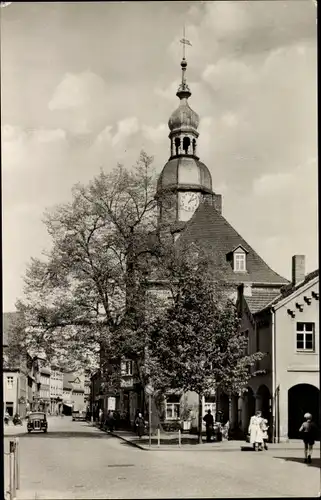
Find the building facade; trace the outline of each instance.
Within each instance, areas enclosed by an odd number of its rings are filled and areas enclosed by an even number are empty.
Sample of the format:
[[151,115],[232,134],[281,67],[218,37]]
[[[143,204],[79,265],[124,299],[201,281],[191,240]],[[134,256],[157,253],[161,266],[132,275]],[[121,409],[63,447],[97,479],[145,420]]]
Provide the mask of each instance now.
[[51,414],[62,414],[63,390],[63,373],[61,369],[57,366],[51,366],[50,377],[50,410]]
[[35,372],[35,360],[28,354],[25,356],[17,356],[13,359],[9,352],[9,347],[10,337],[12,332],[11,328],[17,317],[17,313],[3,313],[2,327],[3,349],[3,398],[4,410],[8,410],[9,414],[12,415],[19,413],[21,417],[25,417],[26,413],[31,409],[36,389],[34,374]]
[[70,415],[73,409],[78,410],[85,410],[86,406],[85,399],[85,375],[83,371],[76,372],[63,373],[63,412]]
[[246,431],[250,416],[258,409],[262,410],[264,416],[268,418],[271,430],[271,437],[279,441],[300,437],[298,430],[303,420],[304,413],[311,412],[315,421],[320,427],[319,394],[320,390],[319,365],[319,274],[317,270],[305,276],[305,258],[301,255],[297,255],[292,258],[292,283],[282,289],[282,291],[271,300],[261,297],[261,301],[253,301],[251,297],[246,297],[242,288],[239,289],[239,304],[242,317],[242,330],[247,332],[249,343],[249,353],[260,351],[267,355],[256,367],[261,373],[253,378],[249,384],[248,391],[240,401],[240,425]]

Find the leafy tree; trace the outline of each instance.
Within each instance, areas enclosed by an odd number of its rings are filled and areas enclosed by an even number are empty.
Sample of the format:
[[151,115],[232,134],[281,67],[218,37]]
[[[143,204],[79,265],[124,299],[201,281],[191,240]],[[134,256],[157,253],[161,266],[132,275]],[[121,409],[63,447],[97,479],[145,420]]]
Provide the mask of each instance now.
[[[212,276],[208,265],[201,261],[197,266],[184,263],[184,273],[177,276],[175,283],[172,304],[165,313],[145,324],[148,354],[145,365],[154,386],[161,393],[165,393],[169,389],[188,391],[195,391],[199,396],[200,402],[202,396],[215,388],[238,394],[245,390],[249,380],[253,375],[249,369],[263,357],[263,353],[246,354],[247,339],[239,330],[239,320],[235,304],[230,297],[232,289],[223,282]],[[199,438],[201,441],[201,407],[199,413]]]
[[42,259],[32,259],[25,276],[24,299],[16,304],[22,318],[16,328],[11,347],[18,346],[36,352],[44,352],[47,358],[55,362],[66,363],[70,366],[84,364],[100,366],[107,379],[119,379],[119,361],[121,340],[128,330],[134,330],[140,322],[144,307],[144,285],[148,271],[148,255],[157,252],[155,185],[156,179],[152,166],[152,158],[142,152],[136,165],[130,170],[120,165],[109,174],[102,172],[87,185],[76,185],[73,190],[71,202],[46,212],[44,221],[52,240],[52,248],[44,254]]

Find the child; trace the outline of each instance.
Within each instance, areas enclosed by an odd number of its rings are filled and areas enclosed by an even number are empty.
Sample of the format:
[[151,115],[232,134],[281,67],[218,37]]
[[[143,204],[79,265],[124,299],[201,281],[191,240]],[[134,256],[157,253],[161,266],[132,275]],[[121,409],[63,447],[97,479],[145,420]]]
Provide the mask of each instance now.
[[317,433],[317,429],[316,425],[312,421],[312,416],[309,412],[304,415],[305,423],[304,421],[300,428],[298,432],[302,433],[302,437],[304,444],[304,453],[305,457],[304,459],[304,463],[311,463],[312,461],[311,457],[315,440],[316,435]]
[[263,439],[264,449],[267,450],[268,450],[267,441],[268,443],[268,431],[269,427],[268,425],[268,421],[267,419],[263,419],[261,429],[262,429]]

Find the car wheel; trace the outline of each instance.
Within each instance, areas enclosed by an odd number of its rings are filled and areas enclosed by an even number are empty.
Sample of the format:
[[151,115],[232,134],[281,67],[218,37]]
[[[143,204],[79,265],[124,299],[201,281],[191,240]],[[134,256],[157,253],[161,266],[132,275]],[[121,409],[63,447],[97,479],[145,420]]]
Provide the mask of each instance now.
[[44,429],[44,433],[47,433],[47,429]]
[[28,429],[28,433],[30,433],[32,431]]

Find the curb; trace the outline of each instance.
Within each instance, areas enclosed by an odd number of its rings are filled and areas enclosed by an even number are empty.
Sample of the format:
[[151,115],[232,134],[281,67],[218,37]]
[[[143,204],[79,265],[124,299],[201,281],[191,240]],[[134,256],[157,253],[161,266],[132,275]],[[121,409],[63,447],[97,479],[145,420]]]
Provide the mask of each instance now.
[[124,437],[119,435],[112,432],[110,434],[115,437],[124,441],[130,445],[134,447],[138,448],[144,451],[151,451],[151,449],[139,444],[127,439]]
[[[109,434],[125,442],[134,447],[144,451],[195,451],[228,452],[237,451],[242,452],[249,451],[249,444],[241,442],[239,447],[229,447],[223,448],[222,446],[216,447],[200,448],[195,445],[183,445],[180,447],[177,445],[162,445],[159,447],[156,445],[152,445],[150,448],[148,445],[140,444],[129,439],[114,432],[110,432]],[[273,446],[268,448],[270,452],[278,450],[283,451],[296,450],[294,451],[302,450],[302,446],[298,442],[296,447],[288,447],[282,443],[284,446],[275,448]],[[92,426],[103,432],[108,433],[104,429],[100,429],[97,425],[92,424]],[[320,449],[318,446],[314,449],[318,450]],[[185,446],[189,446],[188,448]]]
[[[121,436],[120,435],[113,432],[110,432],[109,434],[112,435],[112,436],[122,440],[134,447],[138,448],[144,451],[149,451],[149,448],[146,448],[136,443],[129,440],[125,437]],[[91,426],[96,428],[102,432],[103,432],[107,434],[109,432],[105,430],[94,424],[91,424]]]

